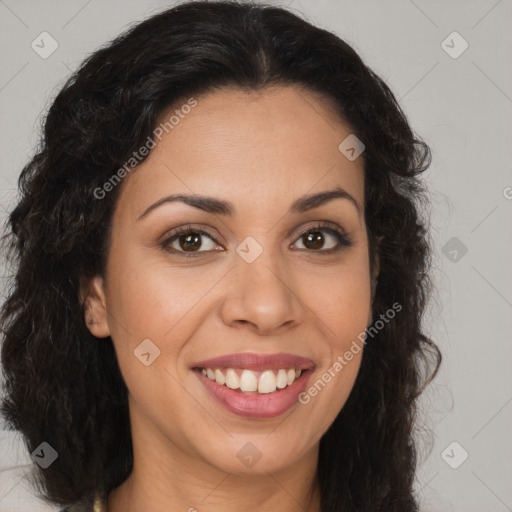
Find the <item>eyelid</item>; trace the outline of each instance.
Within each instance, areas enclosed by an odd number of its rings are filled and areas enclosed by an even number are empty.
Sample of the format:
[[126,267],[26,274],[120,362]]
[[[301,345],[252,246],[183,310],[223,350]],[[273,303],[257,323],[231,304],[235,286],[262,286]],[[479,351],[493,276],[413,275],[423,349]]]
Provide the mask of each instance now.
[[211,233],[206,229],[210,228],[203,228],[202,225],[192,224],[186,224],[181,226],[167,230],[162,236],[162,242],[166,242],[170,239],[175,237],[178,235],[186,234],[190,232],[198,233],[203,234],[208,236],[217,243],[217,241]]
[[326,220],[319,220],[317,221],[312,221],[305,226],[294,239],[294,243],[303,236],[309,232],[318,231],[325,231],[337,239],[338,246],[327,250],[310,250],[305,252],[314,254],[316,253],[329,255],[340,251],[345,247],[351,247],[353,243],[352,237],[340,226],[336,223]]
[[336,223],[326,220],[317,220],[315,221],[311,221],[304,226],[304,227],[299,230],[298,234],[295,239],[306,234],[306,233],[315,229],[320,230],[324,229],[328,231],[333,230],[342,235],[348,236],[348,233]]
[[[337,239],[338,245],[334,248],[323,250],[313,250],[299,249],[302,251],[321,254],[331,254],[339,251],[345,247],[353,245],[352,239],[344,229],[335,222],[324,220],[311,221],[307,224],[294,236],[293,243],[295,243],[303,236],[309,232],[318,231],[325,231]],[[159,244],[163,249],[172,254],[178,254],[185,257],[191,257],[198,256],[202,254],[212,254],[212,250],[189,252],[173,249],[165,248],[180,236],[191,232],[207,236],[217,245],[221,245],[211,233],[199,226],[191,224],[187,224],[170,230],[163,235],[163,239]]]

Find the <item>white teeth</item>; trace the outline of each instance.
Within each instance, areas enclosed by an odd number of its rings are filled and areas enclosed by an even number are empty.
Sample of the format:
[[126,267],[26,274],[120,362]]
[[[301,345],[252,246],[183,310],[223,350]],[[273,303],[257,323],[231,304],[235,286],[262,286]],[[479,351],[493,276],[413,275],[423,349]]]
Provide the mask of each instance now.
[[226,375],[226,383],[225,381],[226,386],[230,388],[231,389],[238,389],[240,386],[240,380],[234,369],[229,369],[227,370]]
[[224,374],[218,369],[216,369],[215,372],[215,377],[218,384],[223,385],[225,384],[226,380]]
[[282,369],[281,368],[278,372],[277,379],[277,388],[282,389],[286,387],[288,383],[287,375],[286,370]]
[[235,390],[240,389],[241,392],[254,394],[256,392],[262,394],[274,393],[277,389],[281,390],[292,384],[295,380],[301,376],[304,370],[289,368],[291,369],[279,369],[276,376],[276,370],[254,371],[246,369],[239,369],[229,368],[224,371],[223,369],[201,368],[200,372],[211,380],[215,381],[220,385],[225,385],[229,388]]
[[240,380],[240,388],[242,392],[256,391],[258,388],[258,380],[254,372],[248,370],[244,370],[241,375]]
[[276,391],[276,383],[277,381],[276,376],[273,370],[267,370],[261,373],[258,383],[258,393],[271,393]]

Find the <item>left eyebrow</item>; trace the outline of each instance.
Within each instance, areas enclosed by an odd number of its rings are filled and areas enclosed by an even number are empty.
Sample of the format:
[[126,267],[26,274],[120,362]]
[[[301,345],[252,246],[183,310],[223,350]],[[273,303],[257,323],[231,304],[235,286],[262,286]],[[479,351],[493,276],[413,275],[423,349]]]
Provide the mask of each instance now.
[[[143,218],[153,210],[165,203],[180,202],[199,209],[209,213],[218,214],[226,216],[234,216],[236,213],[236,207],[230,202],[211,197],[198,195],[175,194],[162,198],[151,205],[138,217],[137,222]],[[321,206],[326,203],[334,199],[344,199],[348,200],[355,206],[359,214],[361,211],[361,207],[354,197],[341,187],[338,187],[332,190],[320,192],[312,195],[303,195],[293,202],[289,210],[290,213],[302,213]]]

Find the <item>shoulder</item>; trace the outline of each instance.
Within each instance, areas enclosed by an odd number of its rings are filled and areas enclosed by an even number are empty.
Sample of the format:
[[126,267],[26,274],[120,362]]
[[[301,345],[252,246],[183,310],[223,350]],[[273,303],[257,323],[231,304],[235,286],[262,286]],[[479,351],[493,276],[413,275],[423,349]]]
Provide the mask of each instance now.
[[88,506],[82,503],[76,503],[74,504],[68,505],[60,509],[59,512],[92,512],[95,510],[90,506]]
[[106,499],[96,495],[96,498],[86,497],[83,498],[79,501],[61,508],[58,512],[107,512],[106,503],[107,505]]

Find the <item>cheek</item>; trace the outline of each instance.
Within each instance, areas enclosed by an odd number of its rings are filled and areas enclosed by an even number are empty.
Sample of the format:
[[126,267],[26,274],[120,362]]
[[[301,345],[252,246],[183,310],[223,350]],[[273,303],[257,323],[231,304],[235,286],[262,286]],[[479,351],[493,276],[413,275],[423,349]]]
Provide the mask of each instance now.
[[[333,383],[328,385],[338,393],[343,390],[339,396],[343,403],[348,395],[344,391],[350,391],[358,372],[362,355],[364,335],[367,326],[370,307],[370,295],[365,288],[344,286],[342,290],[331,296],[331,302],[325,298],[323,303],[319,302],[318,316],[321,322],[327,326],[325,351],[322,363],[322,369],[325,373],[327,369],[332,368],[330,375],[325,375],[325,379]],[[341,359],[343,368],[335,363]]]
[[366,329],[371,311],[371,300],[369,267],[363,251],[360,252],[344,264],[332,269],[327,272],[317,271],[316,275],[307,279],[306,284],[303,289],[304,300],[325,326],[330,336],[332,350],[340,351],[362,332]]
[[342,408],[351,392],[359,370],[364,348],[363,340],[371,311],[371,301],[369,267],[362,251],[358,256],[328,275],[319,273],[315,279],[310,279],[303,292],[317,320],[317,325],[324,335],[324,341],[321,366],[307,388],[302,403],[312,411],[316,411],[314,415],[322,424],[322,428],[328,427]]
[[179,434],[177,427],[169,427],[172,410],[180,419],[176,424],[185,424],[189,430],[195,426],[186,413],[193,405],[193,401],[184,400],[184,389],[178,382],[182,376],[178,368],[181,351],[191,337],[199,322],[197,315],[200,311],[198,305],[205,294],[220,278],[212,272],[201,272],[201,279],[194,279],[193,271],[177,270],[162,264],[162,260],[155,262],[135,252],[122,259],[113,260],[108,277],[109,297],[109,325],[120,368],[134,408],[144,410],[146,415],[156,424],[160,422]]
[[166,265],[161,257],[149,257],[141,251],[131,251],[122,258],[117,258],[113,255],[108,274],[107,286],[110,291],[108,298],[109,325],[118,356],[121,365],[130,366],[134,363],[133,352],[143,340],[150,339],[164,355],[166,360],[175,360],[181,348],[192,335],[199,322],[198,316],[202,310],[200,305],[208,291],[212,289],[223,275],[212,267],[201,267],[189,268]]

